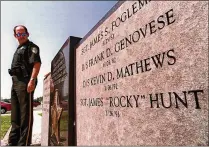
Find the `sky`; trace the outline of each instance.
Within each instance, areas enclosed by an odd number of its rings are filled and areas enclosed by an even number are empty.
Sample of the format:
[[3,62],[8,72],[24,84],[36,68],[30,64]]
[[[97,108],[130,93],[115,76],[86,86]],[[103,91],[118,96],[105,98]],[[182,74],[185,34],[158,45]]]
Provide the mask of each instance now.
[[12,81],[10,75],[8,74],[8,70],[11,66],[13,55],[18,45],[18,43],[13,35],[13,29],[15,25],[21,24],[26,26],[30,34],[29,39],[40,47],[40,55],[42,62],[41,68],[38,77],[38,83],[37,87],[35,91],[34,98],[39,97],[43,95],[43,81],[44,75],[50,72],[52,60],[64,43],[69,36],[84,37],[102,18],[118,1],[59,1],[5,1],[1,1],[1,98],[11,98],[11,91]]

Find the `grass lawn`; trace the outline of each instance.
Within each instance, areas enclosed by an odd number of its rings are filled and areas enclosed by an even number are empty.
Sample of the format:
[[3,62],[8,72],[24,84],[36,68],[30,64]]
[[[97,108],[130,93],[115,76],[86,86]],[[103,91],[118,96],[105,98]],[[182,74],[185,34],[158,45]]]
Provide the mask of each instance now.
[[60,131],[67,131],[68,129],[68,111],[63,111],[61,116],[60,123]]
[[4,137],[11,125],[10,123],[11,117],[10,115],[6,115],[4,116],[0,116],[1,120],[1,139],[5,138]]

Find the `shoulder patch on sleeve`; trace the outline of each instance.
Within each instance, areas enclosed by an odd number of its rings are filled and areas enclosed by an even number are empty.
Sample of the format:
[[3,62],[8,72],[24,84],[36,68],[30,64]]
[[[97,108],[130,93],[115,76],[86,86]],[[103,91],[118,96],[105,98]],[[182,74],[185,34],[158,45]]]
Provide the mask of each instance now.
[[38,51],[37,47],[33,47],[31,48],[33,53],[36,54],[38,53]]

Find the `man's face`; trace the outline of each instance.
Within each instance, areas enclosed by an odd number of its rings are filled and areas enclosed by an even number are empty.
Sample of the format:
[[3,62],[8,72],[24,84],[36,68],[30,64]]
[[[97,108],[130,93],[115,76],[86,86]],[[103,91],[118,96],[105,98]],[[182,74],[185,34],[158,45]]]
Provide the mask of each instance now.
[[27,34],[25,30],[22,26],[18,26],[17,28],[16,26],[15,33],[17,34],[14,34],[15,38],[17,39],[20,44],[21,44],[27,41],[28,39],[29,34],[28,33]]

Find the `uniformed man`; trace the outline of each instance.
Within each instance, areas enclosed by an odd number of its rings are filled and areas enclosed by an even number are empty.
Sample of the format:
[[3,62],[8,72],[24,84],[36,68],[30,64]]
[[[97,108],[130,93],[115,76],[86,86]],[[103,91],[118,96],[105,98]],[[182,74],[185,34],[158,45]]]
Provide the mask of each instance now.
[[14,26],[14,36],[17,40],[19,44],[14,54],[13,59],[11,66],[11,69],[9,69],[9,73],[12,77],[12,83],[13,81],[11,92],[11,103],[12,107],[11,112],[11,122],[12,126],[11,131],[9,135],[8,146],[28,146],[31,144],[32,136],[33,113],[33,96],[35,88],[37,84],[37,76],[40,70],[41,62],[39,51],[39,47],[32,42],[28,40],[29,35],[28,31],[26,27],[22,25]]

